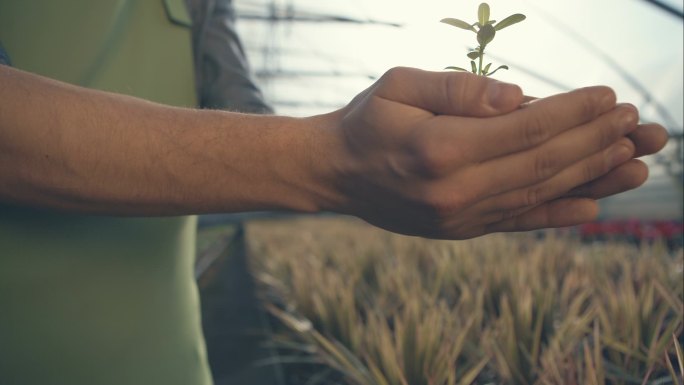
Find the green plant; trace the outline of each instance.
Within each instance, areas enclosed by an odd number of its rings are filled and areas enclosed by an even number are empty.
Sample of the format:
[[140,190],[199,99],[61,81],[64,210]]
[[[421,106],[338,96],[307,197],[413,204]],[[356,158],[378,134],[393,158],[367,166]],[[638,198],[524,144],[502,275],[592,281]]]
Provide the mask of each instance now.
[[[490,20],[490,6],[486,3],[480,3],[478,10],[478,21],[471,24],[459,19],[451,18],[442,19],[441,22],[447,24],[466,30],[473,32],[477,35],[478,47],[467,53],[467,57],[471,60],[471,71],[476,74],[484,76],[489,76],[501,69],[508,69],[508,65],[501,65],[490,72],[492,62],[483,66],[485,50],[488,44],[492,42],[497,32],[507,27],[525,20],[526,16],[518,13],[509,16],[497,23],[496,20]],[[446,69],[468,72],[464,68],[453,66],[448,66]]]

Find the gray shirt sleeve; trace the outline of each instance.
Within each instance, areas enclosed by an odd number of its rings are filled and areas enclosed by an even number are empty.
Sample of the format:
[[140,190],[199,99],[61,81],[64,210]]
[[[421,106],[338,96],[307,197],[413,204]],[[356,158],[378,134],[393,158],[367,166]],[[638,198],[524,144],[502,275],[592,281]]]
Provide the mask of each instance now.
[[5,50],[1,43],[0,44],[0,65],[6,65],[11,66],[11,62],[9,56]]
[[235,28],[235,11],[232,0],[186,0],[193,23],[192,32],[195,73],[199,106],[203,108],[225,109],[242,112],[259,113],[273,113],[272,109],[264,100],[263,95],[253,79],[243,47]]

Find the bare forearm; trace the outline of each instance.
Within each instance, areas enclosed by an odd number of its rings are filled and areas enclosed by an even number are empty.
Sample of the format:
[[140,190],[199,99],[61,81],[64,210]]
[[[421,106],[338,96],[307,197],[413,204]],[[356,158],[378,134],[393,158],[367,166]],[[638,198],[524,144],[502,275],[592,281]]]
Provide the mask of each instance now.
[[122,215],[159,215],[275,209],[311,212],[323,209],[355,215],[387,229],[400,233],[453,239],[473,237],[487,233],[572,225],[592,220],[597,214],[596,198],[633,188],[644,182],[648,168],[630,157],[659,150],[665,144],[666,132],[660,125],[638,125],[638,111],[631,105],[616,105],[614,92],[606,87],[591,87],[545,98],[519,108],[524,97],[519,87],[483,77],[460,73],[438,73],[402,68],[392,69],[344,108],[330,114],[304,119],[244,115],[215,111],[202,111],[167,107],[124,96],[81,89],[0,66],[0,202],[91,213]]
[[168,215],[209,212],[223,212],[274,209],[313,211],[318,210],[320,179],[325,177],[320,163],[314,162],[321,137],[309,120],[173,108],[129,97],[79,88],[0,66],[0,148],[0,202],[98,214],[131,215]]

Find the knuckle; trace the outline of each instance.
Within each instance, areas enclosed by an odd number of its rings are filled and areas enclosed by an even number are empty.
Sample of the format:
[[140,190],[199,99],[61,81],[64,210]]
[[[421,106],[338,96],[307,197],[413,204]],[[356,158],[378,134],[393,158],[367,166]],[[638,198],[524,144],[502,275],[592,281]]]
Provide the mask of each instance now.
[[385,72],[385,73],[381,78],[383,82],[390,83],[401,82],[405,77],[408,70],[406,67],[393,67]]
[[446,171],[448,164],[447,154],[443,149],[441,144],[436,140],[434,136],[424,135],[416,145],[416,149],[418,166],[419,171],[426,176],[431,177],[438,177],[443,175]]
[[597,150],[604,149],[614,142],[616,138],[614,134],[615,130],[613,129],[612,124],[603,124],[602,128],[595,131],[597,137],[595,143],[597,143],[599,147]]
[[457,113],[465,113],[471,115],[480,115],[485,108],[487,101],[485,89],[485,84],[479,76],[473,76],[468,73],[458,73],[451,76],[447,77],[445,89],[447,93],[445,100],[447,100],[450,106],[457,108]]
[[590,119],[597,115],[597,111],[600,104],[595,97],[595,93],[589,93],[589,89],[584,89],[584,95],[579,99],[578,108],[580,116],[582,116],[585,121]]
[[582,175],[583,181],[590,181],[595,179],[606,171],[607,171],[607,162],[603,162],[599,167],[590,163],[585,164],[582,168]]
[[534,173],[538,180],[543,180],[547,179],[553,175],[557,171],[558,167],[556,159],[553,154],[552,154],[547,151],[543,152],[538,152],[535,158],[534,163]]
[[535,206],[542,202],[543,197],[543,193],[541,188],[537,186],[532,187],[528,188],[525,194],[525,199],[524,206]]
[[447,101],[447,105],[451,106],[462,107],[459,109],[467,108],[466,106],[462,106],[462,102],[467,94],[466,92],[467,88],[466,83],[464,78],[460,76],[449,76],[445,78],[445,85],[444,89],[446,94],[443,99]]
[[432,186],[425,189],[422,197],[421,198],[421,204],[425,212],[438,223],[446,220],[451,217],[463,207],[460,202],[461,198],[457,194],[453,194],[453,192],[436,186]]
[[551,120],[547,112],[541,110],[529,116],[523,131],[523,139],[528,147],[531,147],[544,142],[549,139],[550,132],[547,128]]
[[499,221],[504,221],[509,220],[517,216],[517,210],[505,210],[500,212],[500,216]]

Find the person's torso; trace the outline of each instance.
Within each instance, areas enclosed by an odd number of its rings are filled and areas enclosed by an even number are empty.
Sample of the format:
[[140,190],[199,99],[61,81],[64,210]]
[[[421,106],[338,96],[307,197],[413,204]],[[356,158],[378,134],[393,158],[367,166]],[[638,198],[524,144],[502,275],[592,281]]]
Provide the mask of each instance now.
[[[211,383],[202,337],[198,298],[193,276],[196,221],[194,217],[160,218],[119,218],[72,215],[0,205],[0,384],[189,384],[198,385]],[[168,104],[193,107],[195,101],[189,29],[181,24],[189,23],[182,0],[129,0],[107,1],[75,0],[6,0],[0,2],[0,40],[17,68],[83,86],[128,94]]]

